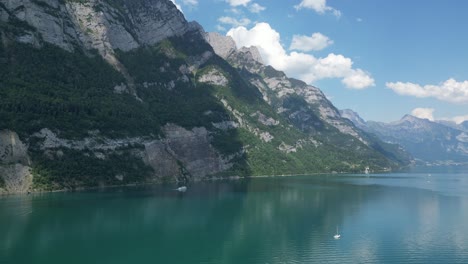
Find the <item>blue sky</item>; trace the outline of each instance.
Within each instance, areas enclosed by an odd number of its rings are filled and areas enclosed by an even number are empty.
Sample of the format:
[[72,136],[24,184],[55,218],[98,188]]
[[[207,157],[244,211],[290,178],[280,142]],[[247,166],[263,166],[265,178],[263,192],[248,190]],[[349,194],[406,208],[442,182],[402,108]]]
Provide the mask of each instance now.
[[395,121],[407,113],[432,119],[468,120],[468,15],[468,1],[456,0],[433,0],[419,1],[397,0],[387,1],[365,0],[198,0],[175,0],[188,20],[196,20],[208,31],[214,31],[232,36],[238,45],[255,45],[260,47],[260,51],[266,63],[286,72],[289,76],[302,79],[322,90],[339,109],[349,108],[355,110],[366,120]]

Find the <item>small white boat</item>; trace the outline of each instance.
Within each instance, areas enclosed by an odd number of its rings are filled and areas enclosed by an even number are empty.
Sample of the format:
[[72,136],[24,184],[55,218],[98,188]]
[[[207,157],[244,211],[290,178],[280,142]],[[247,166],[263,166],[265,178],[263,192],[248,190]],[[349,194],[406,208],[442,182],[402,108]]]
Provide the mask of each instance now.
[[337,229],[335,236],[334,234],[334,239],[340,239],[341,237],[341,236],[338,232],[338,226]]
[[186,186],[182,186],[175,189],[176,190],[180,192],[184,192],[188,189],[187,188]]
[[365,174],[369,174],[370,173],[370,169],[367,165],[367,167],[365,167],[365,171],[364,172]]

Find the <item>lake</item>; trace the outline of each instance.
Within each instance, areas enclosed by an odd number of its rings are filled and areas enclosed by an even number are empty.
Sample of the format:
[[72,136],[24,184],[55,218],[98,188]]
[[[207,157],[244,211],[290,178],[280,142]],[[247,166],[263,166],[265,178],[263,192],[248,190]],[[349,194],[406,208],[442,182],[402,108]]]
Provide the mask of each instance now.
[[[185,194],[174,191],[175,186],[153,186],[117,188],[69,193],[53,193],[0,197],[0,263],[205,263],[443,263],[468,263],[468,169],[444,170],[430,169],[399,173],[360,175],[324,175],[260,178],[232,181],[222,181],[191,184]],[[333,238],[337,228],[342,237],[338,241]]]

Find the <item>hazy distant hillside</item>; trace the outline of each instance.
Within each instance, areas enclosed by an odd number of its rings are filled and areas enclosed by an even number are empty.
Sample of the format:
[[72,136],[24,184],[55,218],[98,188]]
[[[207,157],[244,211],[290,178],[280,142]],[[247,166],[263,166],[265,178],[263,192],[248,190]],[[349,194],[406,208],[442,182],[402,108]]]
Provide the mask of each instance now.
[[355,113],[349,110],[342,111],[342,115],[352,121],[362,129],[374,134],[385,141],[399,144],[402,146],[417,159],[433,163],[464,163],[468,162],[468,134],[466,130],[460,129],[467,123],[457,126],[453,123],[433,122],[427,119],[422,119],[409,115],[404,116],[401,120],[395,122],[387,123],[369,121],[365,122]]

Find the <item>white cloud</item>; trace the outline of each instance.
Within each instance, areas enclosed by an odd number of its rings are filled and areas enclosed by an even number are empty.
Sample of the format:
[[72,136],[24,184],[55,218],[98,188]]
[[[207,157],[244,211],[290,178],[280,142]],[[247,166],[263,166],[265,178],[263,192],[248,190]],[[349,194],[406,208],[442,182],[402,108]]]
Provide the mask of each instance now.
[[439,100],[454,103],[468,103],[468,81],[458,82],[454,79],[448,79],[448,80],[438,85],[429,85],[421,86],[421,85],[408,82],[405,83],[401,82],[387,82],[386,86],[391,89],[398,94],[403,95],[413,96],[421,98],[426,98],[430,97],[435,98]]
[[356,18],[356,21],[359,22],[363,22],[363,19],[361,18]]
[[218,20],[220,23],[230,25],[234,27],[245,26],[249,25],[252,22],[247,18],[243,18],[239,20],[235,18],[231,17],[223,16],[225,17],[220,17]]
[[252,0],[226,0],[227,3],[229,3],[229,5],[234,6],[238,6],[242,5],[243,6],[247,6],[247,4]]
[[434,114],[435,109],[431,108],[414,108],[416,109],[412,110],[411,115],[412,115],[419,118],[423,119],[427,119],[431,121],[434,121],[433,112]]
[[198,4],[198,0],[182,0],[183,4],[186,5],[193,6],[197,6]]
[[255,13],[260,13],[260,12],[265,10],[267,8],[256,3],[252,3],[254,4],[251,4],[249,8],[250,12]]
[[463,115],[465,116],[456,116],[451,119],[455,122],[455,123],[460,124],[464,122],[464,121],[468,121],[468,115]]
[[219,31],[223,32],[227,30],[226,28],[220,25],[216,25],[216,29]]
[[434,115],[435,109],[431,108],[414,108],[416,109],[412,110],[411,115],[418,117],[418,118],[427,119],[431,121],[438,120],[449,121],[457,123],[455,124],[460,124],[468,120],[468,115],[463,115],[452,117],[450,117],[434,118]]
[[176,4],[176,0],[171,0],[172,3],[176,6],[179,11],[183,13],[183,11],[181,7],[177,2]]
[[468,121],[468,115],[463,115],[461,116],[457,116],[448,118],[444,117],[446,118],[441,118],[438,120],[451,121],[457,123],[455,124],[460,124],[464,122],[464,121]]
[[296,52],[292,52],[288,54],[281,44],[280,34],[276,31],[267,23],[259,23],[249,30],[244,27],[240,27],[234,28],[228,31],[227,35],[232,37],[239,48],[244,47],[256,46],[259,50],[265,63],[270,65],[279,70],[284,71],[292,77],[300,79],[308,83],[327,78],[340,78],[346,87],[356,89],[363,89],[374,85],[374,80],[368,73],[360,69],[354,69],[352,60],[339,54],[330,54],[324,58],[317,58],[309,54]]
[[364,89],[375,85],[375,80],[371,77],[370,73],[364,71],[360,69],[352,69],[350,74],[349,74],[341,81],[348,87],[350,87],[356,89]]
[[312,51],[312,50],[316,51],[321,50],[333,44],[333,41],[331,40],[326,36],[320,33],[313,33],[312,36],[298,35],[293,35],[293,38],[289,49],[291,50],[308,51]]
[[323,14],[328,11],[332,12],[336,17],[340,17],[341,16],[341,12],[329,6],[327,6],[326,0],[302,0],[299,4],[294,6],[297,10],[303,9],[304,8],[313,10],[320,14]]

